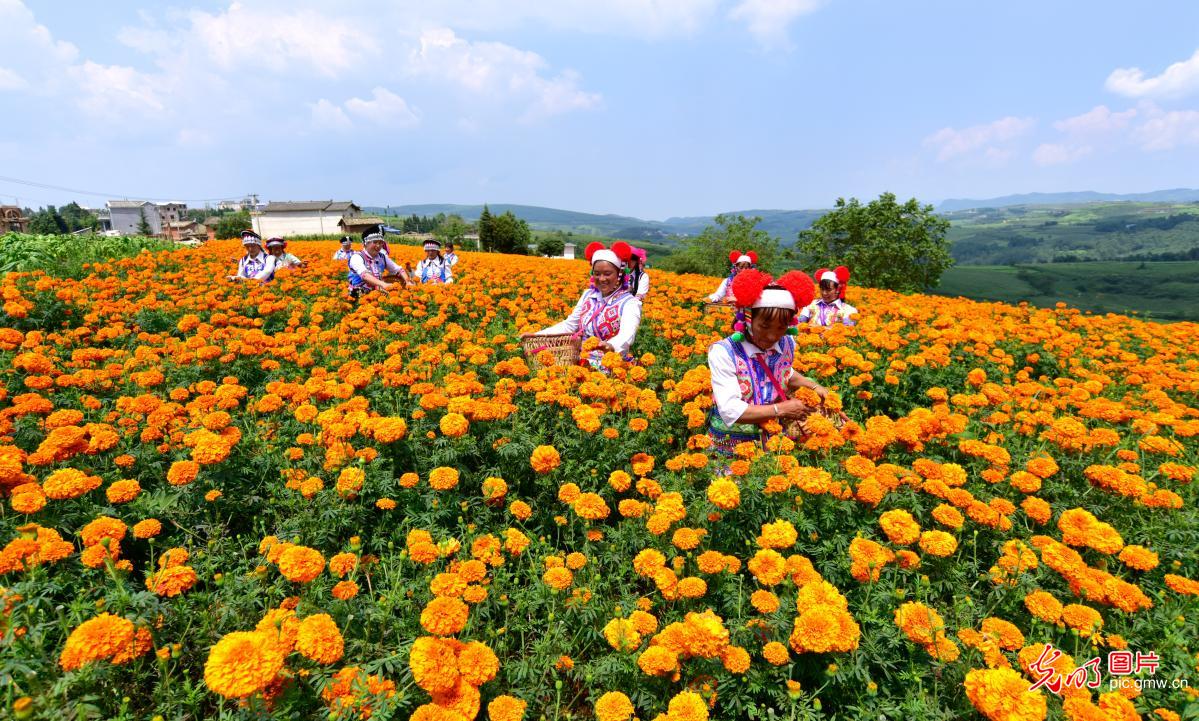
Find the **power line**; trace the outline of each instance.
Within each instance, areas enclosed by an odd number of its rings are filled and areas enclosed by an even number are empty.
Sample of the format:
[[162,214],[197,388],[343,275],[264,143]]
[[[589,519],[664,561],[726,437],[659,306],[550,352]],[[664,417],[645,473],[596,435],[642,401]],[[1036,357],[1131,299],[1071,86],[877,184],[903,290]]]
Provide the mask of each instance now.
[[82,195],[104,197],[109,199],[128,198],[134,198],[156,202],[216,202],[228,200],[240,199],[237,194],[216,198],[195,199],[173,198],[159,198],[140,196],[135,194],[109,193],[83,190],[8,177],[0,175],[0,181],[18,184],[37,188],[54,190]]

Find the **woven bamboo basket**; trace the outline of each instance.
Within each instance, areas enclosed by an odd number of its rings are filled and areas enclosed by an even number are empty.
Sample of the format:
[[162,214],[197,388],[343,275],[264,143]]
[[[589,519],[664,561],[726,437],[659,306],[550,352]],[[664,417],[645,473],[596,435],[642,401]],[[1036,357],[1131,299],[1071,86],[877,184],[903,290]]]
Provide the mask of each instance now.
[[549,351],[554,357],[554,365],[573,365],[577,363],[580,357],[581,339],[573,334],[559,334],[557,335],[533,335],[521,339],[522,348],[527,358],[532,361],[541,351]]

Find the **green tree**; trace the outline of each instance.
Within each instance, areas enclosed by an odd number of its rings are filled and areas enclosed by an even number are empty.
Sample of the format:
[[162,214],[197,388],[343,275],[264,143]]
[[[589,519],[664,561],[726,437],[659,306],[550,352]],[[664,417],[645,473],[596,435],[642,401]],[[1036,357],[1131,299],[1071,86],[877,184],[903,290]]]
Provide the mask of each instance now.
[[851,269],[853,282],[868,286],[906,292],[918,292],[937,286],[942,272],[953,264],[946,235],[950,225],[949,221],[935,214],[932,205],[921,205],[914,197],[901,205],[893,193],[884,193],[877,199],[864,206],[855,198],[838,198],[834,209],[815,221],[811,229],[800,232],[797,249],[801,259],[811,268],[845,265]]
[[468,226],[465,222],[462,217],[456,214],[453,214],[443,217],[441,221],[433,231],[434,235],[441,241],[444,246],[447,243],[452,243],[456,246],[461,246],[463,237],[468,230]]
[[215,229],[215,238],[220,239],[238,238],[243,230],[251,227],[251,220],[248,211],[241,211],[222,216]]
[[139,220],[137,228],[139,236],[150,236],[154,234],[145,212],[144,205],[139,211]]
[[29,229],[31,233],[48,235],[65,234],[70,232],[68,225],[55,206],[51,205],[31,215]]
[[489,210],[488,205],[485,204],[478,220],[478,232],[480,248],[484,251],[491,252],[494,248],[494,240],[492,227],[493,217]]
[[65,222],[68,231],[71,232],[84,229],[89,229],[94,230],[98,225],[98,221],[97,217],[80,206],[76,202],[72,202],[60,208],[59,213]]
[[685,239],[680,249],[656,264],[662,269],[674,272],[722,276],[729,272],[729,253],[734,250],[745,252],[752,250],[757,254],[759,267],[769,272],[776,271],[783,254],[778,240],[766,231],[756,227],[762,218],[756,216],[748,218],[743,215],[720,214],[714,218],[716,224],[708,226],[698,235]]
[[562,230],[558,230],[544,236],[538,240],[536,247],[538,255],[546,257],[558,257],[562,255],[565,249],[566,240],[568,236]]
[[523,255],[528,254],[529,246],[531,242],[531,231],[526,221],[515,216],[510,210],[501,215],[495,216],[490,221],[492,239],[494,248],[497,252]]

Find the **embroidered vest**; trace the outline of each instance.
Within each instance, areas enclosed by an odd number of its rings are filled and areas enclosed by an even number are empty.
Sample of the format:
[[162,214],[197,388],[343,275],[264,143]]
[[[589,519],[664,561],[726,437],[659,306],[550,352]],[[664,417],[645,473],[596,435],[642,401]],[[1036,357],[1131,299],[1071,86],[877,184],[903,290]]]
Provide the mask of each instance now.
[[[422,259],[420,266],[419,278],[421,283],[444,283],[446,280],[446,265],[444,262],[432,263]],[[436,271],[430,270],[436,265]]]
[[[246,278],[253,278],[259,274],[265,266],[267,254],[261,253],[255,258],[250,258],[247,254],[242,261],[242,276]],[[274,276],[273,270],[263,281],[268,281],[272,280]]]
[[[732,358],[742,398],[747,403],[757,405],[770,404],[783,400],[760,365],[748,355],[740,342],[734,342],[728,337],[716,343]],[[731,452],[731,447],[725,450],[722,441],[727,437],[735,441],[730,445],[747,440],[760,440],[762,431],[756,423],[726,424],[714,406],[709,415],[709,435],[713,437],[719,449]],[[779,342],[779,352],[766,354],[765,362],[781,385],[794,361],[795,342],[792,336],[784,336]]]
[[364,251],[356,251],[347,256],[348,276],[349,285],[351,289],[363,289],[369,291],[374,289],[349,264],[349,260],[356,255],[362,258],[368,270],[377,278],[382,278],[386,269],[386,254],[381,252],[373,259]]

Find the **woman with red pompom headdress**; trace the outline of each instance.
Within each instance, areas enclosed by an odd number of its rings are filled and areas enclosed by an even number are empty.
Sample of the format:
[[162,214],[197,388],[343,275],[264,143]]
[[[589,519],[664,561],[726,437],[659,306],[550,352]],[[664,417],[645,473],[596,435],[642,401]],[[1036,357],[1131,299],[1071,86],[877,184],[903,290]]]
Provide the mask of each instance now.
[[811,388],[822,400],[828,391],[819,384],[793,370],[797,311],[811,302],[815,294],[812,280],[799,271],[791,271],[776,280],[764,272],[750,269],[739,272],[732,284],[737,310],[733,334],[709,347],[708,359],[714,405],[709,417],[708,432],[716,451],[724,455],[732,455],[737,444],[748,442],[761,443],[764,439],[763,426],[774,420],[782,424],[804,418],[815,409],[799,400],[788,397],[799,388]]
[[610,249],[596,241],[587,246],[585,254],[591,266],[591,286],[585,290],[570,315],[565,320],[532,335],[575,334],[585,340],[593,337],[599,340],[597,350],[591,352],[587,359],[591,366],[598,368],[605,352],[616,352],[631,361],[630,349],[641,321],[641,303],[628,291],[625,266],[632,253],[632,248],[624,241],[616,241]]
[[850,326],[856,325],[856,320],[852,317],[858,314],[858,309],[845,302],[845,294],[850,275],[849,268],[839,265],[835,270],[821,269],[816,272],[815,279],[819,285],[820,297],[805,307],[799,314],[799,322],[821,327],[827,327],[839,324]]
[[756,269],[758,260],[756,252],[752,251],[744,252],[735,249],[729,253],[730,266],[731,265],[729,274],[722,282],[716,291],[707,298],[709,303],[733,303],[732,283],[736,276],[743,270]]

